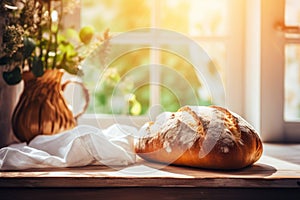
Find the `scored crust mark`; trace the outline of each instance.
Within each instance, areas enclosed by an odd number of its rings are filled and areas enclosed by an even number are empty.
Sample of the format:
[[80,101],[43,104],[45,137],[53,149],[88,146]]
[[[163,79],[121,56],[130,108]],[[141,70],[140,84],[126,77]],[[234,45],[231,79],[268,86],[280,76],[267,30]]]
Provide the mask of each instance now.
[[233,134],[236,141],[241,139],[241,131],[239,126],[239,122],[238,118],[233,115],[232,114],[231,112],[224,108],[217,106],[209,106],[216,109],[224,114],[224,118],[223,118],[225,126],[229,129],[231,134]]
[[[177,113],[182,112],[186,112],[190,115],[192,116],[195,121],[195,123],[194,124],[188,123],[187,125],[189,126],[199,134],[203,137],[204,135],[205,137],[205,132],[203,123],[202,123],[201,119],[190,107],[186,106],[185,106],[181,108],[177,111]],[[180,119],[183,121],[184,123],[184,119]]]

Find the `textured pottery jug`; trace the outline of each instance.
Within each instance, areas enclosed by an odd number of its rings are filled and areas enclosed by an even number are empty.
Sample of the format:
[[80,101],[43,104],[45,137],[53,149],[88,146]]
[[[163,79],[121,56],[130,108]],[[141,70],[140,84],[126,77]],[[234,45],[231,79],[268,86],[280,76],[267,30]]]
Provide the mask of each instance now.
[[[46,70],[43,76],[37,78],[30,72],[23,73],[24,83],[24,88],[12,117],[12,122],[13,132],[20,141],[24,142],[28,142],[36,136],[39,135],[52,135],[75,127],[77,123],[76,120],[86,109],[89,101],[88,96],[88,91],[81,82],[75,81],[69,81],[63,84],[61,84],[63,73],[61,70],[54,69],[52,70]],[[86,103],[81,112],[74,116],[67,103],[63,95],[63,91],[65,86],[70,83],[80,84],[84,92]]]

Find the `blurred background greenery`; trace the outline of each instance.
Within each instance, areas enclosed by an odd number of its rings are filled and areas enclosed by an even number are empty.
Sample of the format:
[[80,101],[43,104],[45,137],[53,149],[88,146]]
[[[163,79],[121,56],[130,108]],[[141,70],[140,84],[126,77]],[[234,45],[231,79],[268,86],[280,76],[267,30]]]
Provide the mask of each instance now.
[[[213,103],[206,87],[195,71],[194,66],[182,57],[164,49],[179,49],[184,55],[186,59],[192,57],[190,47],[186,44],[176,44],[170,40],[166,40],[165,44],[161,45],[161,50],[155,50],[148,48],[142,48],[137,51],[130,52],[120,56],[111,63],[105,63],[103,53],[101,48],[90,58],[85,62],[84,71],[84,81],[91,91],[91,102],[88,112],[93,113],[121,114],[140,115],[146,114],[150,106],[150,75],[153,64],[153,54],[155,54],[159,64],[160,94],[159,101],[164,111],[175,111],[180,107],[184,105],[208,105]],[[225,65],[226,49],[224,41],[214,40],[202,40],[198,38],[221,37],[226,34],[225,25],[227,12],[224,0],[211,0],[213,1],[191,0],[186,1],[180,0],[103,0],[99,1],[93,0],[82,0],[81,17],[81,26],[92,25],[99,32],[108,27],[112,35],[129,31],[136,29],[149,27],[162,28],[178,32],[192,38],[210,55],[211,60],[206,67],[210,68],[212,73],[219,72],[222,76],[222,69]],[[134,49],[139,47],[139,44],[132,44],[128,43],[114,44],[114,53],[117,54],[125,49]]]

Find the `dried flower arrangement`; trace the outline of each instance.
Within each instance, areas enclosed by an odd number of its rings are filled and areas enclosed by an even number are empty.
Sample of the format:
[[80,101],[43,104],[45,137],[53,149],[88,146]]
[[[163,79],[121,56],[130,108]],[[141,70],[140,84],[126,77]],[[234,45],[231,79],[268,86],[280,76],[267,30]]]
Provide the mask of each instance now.
[[88,26],[78,31],[71,28],[66,28],[63,23],[63,16],[73,10],[79,4],[78,0],[4,0],[0,2],[0,37],[0,63],[0,67],[4,67],[3,78],[7,84],[13,85],[19,83],[23,78],[22,74],[26,71],[30,71],[36,77],[41,77],[46,69],[63,69],[71,74],[81,75],[80,63],[86,57],[100,44],[105,40],[109,39],[108,29],[102,36],[95,36],[93,28]]

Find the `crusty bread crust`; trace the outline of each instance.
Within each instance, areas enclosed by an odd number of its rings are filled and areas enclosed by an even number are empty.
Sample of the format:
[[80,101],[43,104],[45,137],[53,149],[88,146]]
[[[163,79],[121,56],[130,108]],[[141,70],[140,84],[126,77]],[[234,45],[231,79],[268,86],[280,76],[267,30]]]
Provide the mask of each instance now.
[[150,161],[159,162],[170,164],[197,167],[212,169],[239,169],[251,165],[261,157],[263,149],[262,143],[258,134],[245,120],[236,114],[224,108],[216,106],[186,106],[181,108],[176,112],[160,118],[154,122],[150,122],[144,125],[140,130],[141,136],[135,146],[135,150],[138,155],[143,158]]

